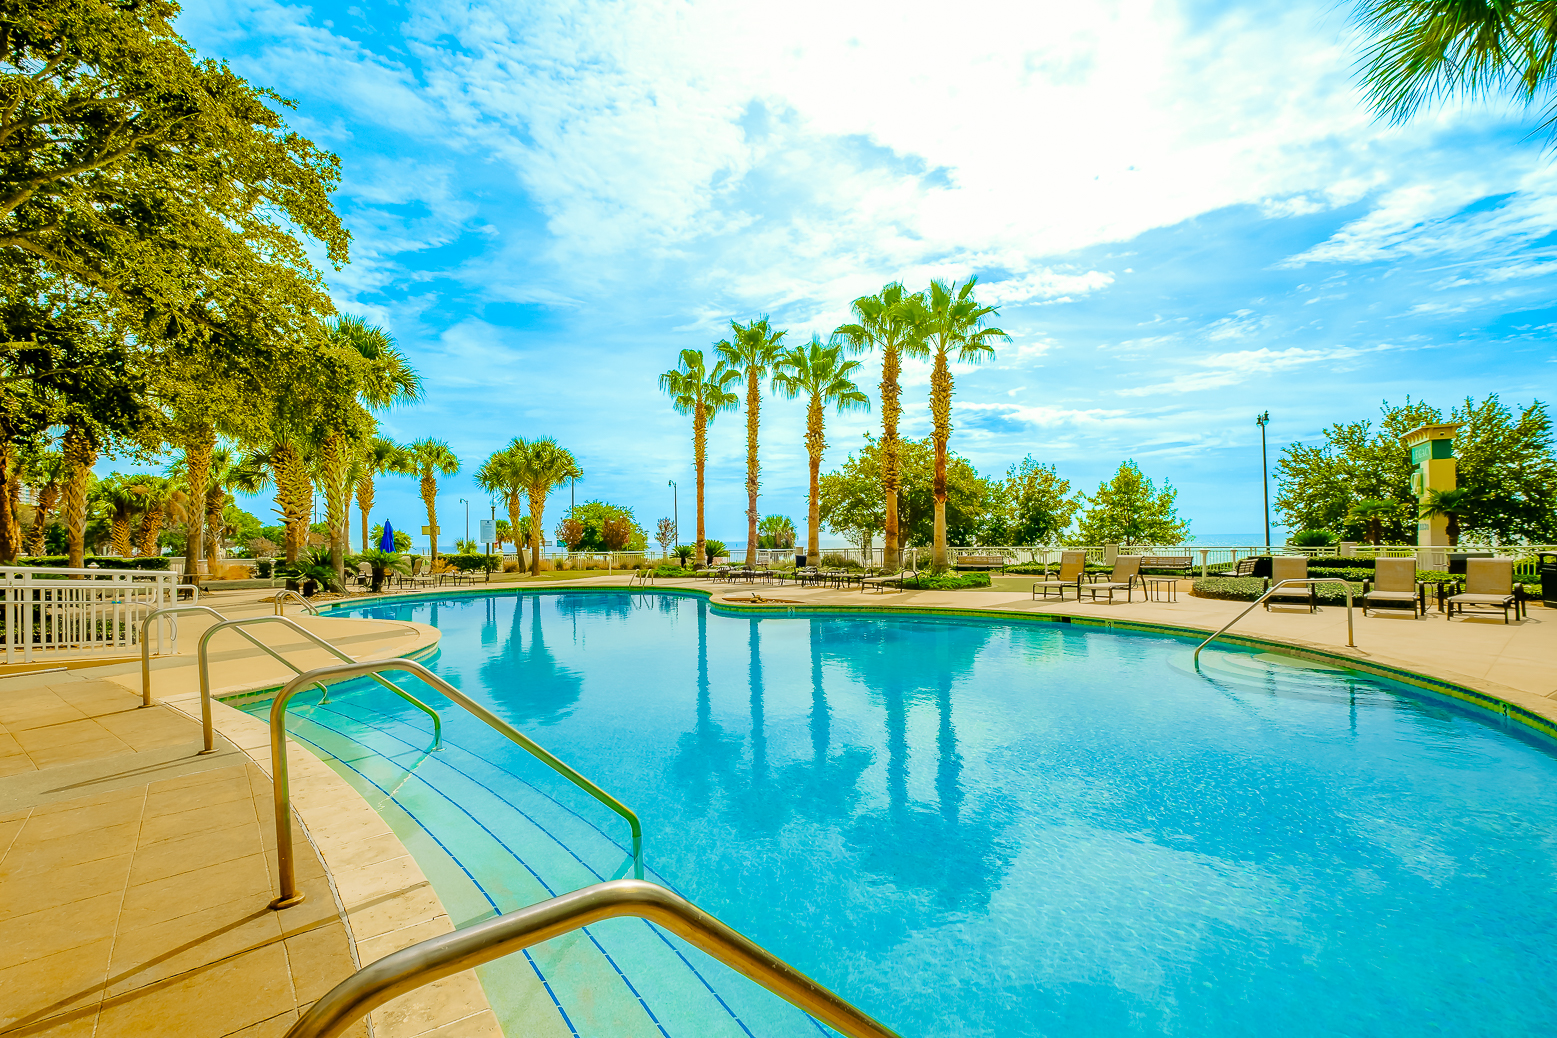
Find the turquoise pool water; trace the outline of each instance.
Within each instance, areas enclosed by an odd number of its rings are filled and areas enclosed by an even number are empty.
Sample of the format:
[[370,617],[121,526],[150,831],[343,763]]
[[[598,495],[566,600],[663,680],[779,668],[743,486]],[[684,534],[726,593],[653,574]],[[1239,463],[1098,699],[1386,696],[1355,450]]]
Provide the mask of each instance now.
[[[898,618],[738,618],[717,614],[695,595],[574,592],[453,598],[359,606],[355,614],[430,622],[443,630],[442,653],[428,665],[600,783],[643,817],[649,872],[909,1036],[1318,1035],[1549,1035],[1557,1032],[1557,757],[1549,745],[1383,680],[1245,651],[1207,651],[1207,676],[1188,671],[1188,641],[1065,625]],[[360,788],[397,828],[459,925],[627,871],[624,822],[422,686],[445,716],[445,748],[431,755],[428,720],[374,685],[299,698],[292,730]],[[511,1035],[812,1036],[830,1032],[647,923],[618,919],[484,968],[482,978]]]

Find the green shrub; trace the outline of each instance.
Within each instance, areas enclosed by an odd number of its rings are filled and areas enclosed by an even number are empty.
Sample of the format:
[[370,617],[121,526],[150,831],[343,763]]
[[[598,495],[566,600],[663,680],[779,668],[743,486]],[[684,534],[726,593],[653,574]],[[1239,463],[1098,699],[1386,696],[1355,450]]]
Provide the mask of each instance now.
[[1291,545],[1297,547],[1327,547],[1335,545],[1339,539],[1336,534],[1328,530],[1320,529],[1305,529],[1294,534],[1288,539]]
[[473,572],[477,571],[488,572],[496,570],[501,563],[499,556],[474,553],[466,553],[457,555],[443,556],[441,560],[462,572]]
[[861,568],[860,563],[852,558],[836,553],[831,553],[822,555],[821,564],[825,568],[840,569],[851,568],[856,569]]
[[[95,565],[101,569],[151,571],[165,571],[169,569],[171,558],[164,556],[147,556],[134,558],[86,556],[83,563],[88,566]],[[69,565],[69,556],[20,557],[16,565],[26,567],[65,567]]]
[[963,573],[947,572],[939,574],[924,574],[913,579],[905,580],[902,585],[906,590],[957,590],[987,588],[992,585],[988,572],[971,572]]
[[[1209,577],[1195,580],[1193,593],[1196,597],[1240,601],[1256,601],[1267,589],[1268,583],[1264,578],[1244,577]],[[1320,604],[1346,604],[1345,590],[1335,584],[1322,584],[1317,586],[1317,598]],[[1352,587],[1355,604],[1360,604],[1361,582],[1353,582]]]
[[257,576],[262,579],[271,579],[274,568],[274,560],[267,558],[261,558],[256,560],[256,568]]

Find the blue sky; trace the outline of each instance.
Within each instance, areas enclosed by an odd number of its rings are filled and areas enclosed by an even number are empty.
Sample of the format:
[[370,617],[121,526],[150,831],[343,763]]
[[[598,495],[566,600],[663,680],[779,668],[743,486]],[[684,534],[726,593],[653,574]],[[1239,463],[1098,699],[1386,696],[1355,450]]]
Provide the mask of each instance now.
[[[243,0],[187,4],[179,26],[196,49],[297,101],[291,124],[344,159],[338,205],[355,238],[350,266],[328,277],[337,305],[390,327],[427,379],[427,402],[384,416],[389,436],[446,438],[469,471],[513,436],[552,435],[577,453],[587,475],[577,492],[632,506],[646,529],[672,510],[667,480],[679,480],[684,531],[691,531],[690,427],[658,392],[655,379],[685,347],[707,347],[733,319],[767,313],[797,341],[840,324],[852,298],[899,278],[912,286],[976,273],[1013,339],[991,364],[958,370],[953,448],[990,474],[1030,453],[1089,490],[1127,458],[1180,489],[1180,509],[1201,536],[1260,529],[1258,411],[1270,410],[1272,445],[1315,438],[1329,422],[1374,416],[1382,398],[1439,403],[1495,391],[1511,402],[1552,396],[1557,172],[1522,111],[1501,105],[1453,106],[1400,128],[1377,124],[1363,108],[1350,72],[1356,50],[1342,4],[1320,3],[874,4],[405,2],[301,5]],[[804,516],[805,461],[800,403],[771,399],[763,411],[764,510]],[[727,415],[714,424],[709,481],[709,535],[744,539],[743,422]],[[413,530],[424,521],[411,480],[386,480],[378,512]],[[462,474],[439,495],[444,530],[462,528],[462,495],[481,513],[487,501]],[[906,432],[928,433],[928,371],[906,370]],[[855,447],[874,415],[834,420],[828,466]]]

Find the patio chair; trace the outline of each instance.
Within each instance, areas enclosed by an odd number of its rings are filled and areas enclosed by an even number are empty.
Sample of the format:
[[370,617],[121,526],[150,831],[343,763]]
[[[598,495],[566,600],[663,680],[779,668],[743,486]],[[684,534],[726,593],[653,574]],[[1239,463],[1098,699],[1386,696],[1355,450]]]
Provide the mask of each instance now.
[[913,570],[903,570],[893,574],[887,574],[860,578],[860,589],[862,593],[868,588],[874,589],[877,594],[896,584],[895,590],[902,590],[903,581],[914,579],[918,576],[918,572]]
[[[1302,556],[1275,556],[1272,560],[1272,572],[1268,587],[1273,587],[1285,580],[1299,580],[1307,578],[1307,558]],[[1291,586],[1276,589],[1265,599],[1264,607],[1268,612],[1272,602],[1278,599],[1302,599],[1311,613],[1317,610],[1317,593],[1314,585],[1310,584],[1305,586]]]
[[399,577],[397,585],[402,587],[409,584],[413,587],[431,586],[435,581],[426,573],[427,563],[420,555],[412,558],[410,573]]
[[1512,584],[1514,558],[1468,558],[1466,562],[1466,592],[1448,597],[1448,619],[1452,620],[1457,608],[1463,617],[1467,605],[1501,608],[1505,624],[1509,623],[1509,611],[1512,606],[1516,618],[1520,617],[1521,601]]
[[1109,604],[1112,605],[1115,592],[1119,590],[1126,591],[1128,603],[1132,600],[1133,588],[1138,577],[1141,555],[1121,555],[1116,557],[1114,567],[1107,581],[1092,583],[1083,583],[1078,585],[1078,601],[1080,591],[1084,590],[1090,593],[1094,602],[1099,591],[1107,591],[1109,596]]
[[1374,576],[1371,582],[1365,582],[1363,598],[1364,617],[1368,615],[1368,608],[1378,608],[1379,603],[1409,604],[1413,612],[1413,618],[1425,615],[1425,585],[1416,579],[1416,558],[1378,558],[1375,564]]
[[1039,597],[1040,588],[1046,598],[1052,589],[1056,591],[1063,602],[1065,588],[1075,588],[1079,602],[1081,585],[1085,577],[1085,551],[1066,551],[1061,554],[1057,579],[1047,579],[1047,570],[1044,579],[1033,583],[1032,594],[1034,601]]

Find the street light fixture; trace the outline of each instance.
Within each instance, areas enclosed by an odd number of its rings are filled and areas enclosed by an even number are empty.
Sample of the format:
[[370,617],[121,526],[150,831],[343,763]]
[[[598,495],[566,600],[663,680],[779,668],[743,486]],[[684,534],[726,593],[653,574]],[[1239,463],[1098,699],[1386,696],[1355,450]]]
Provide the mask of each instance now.
[[464,498],[459,499],[465,506],[465,540],[468,544],[470,540],[469,519],[469,504],[468,500]]
[[1265,544],[1268,553],[1271,546],[1268,483],[1267,456],[1266,447],[1266,427],[1270,419],[1268,410],[1256,417],[1256,422],[1260,429],[1261,437],[1262,477],[1262,492],[1264,500]]
[[678,487],[676,481],[672,480],[668,480],[668,485],[673,489],[673,528],[674,538],[677,546],[679,546],[679,528]]

